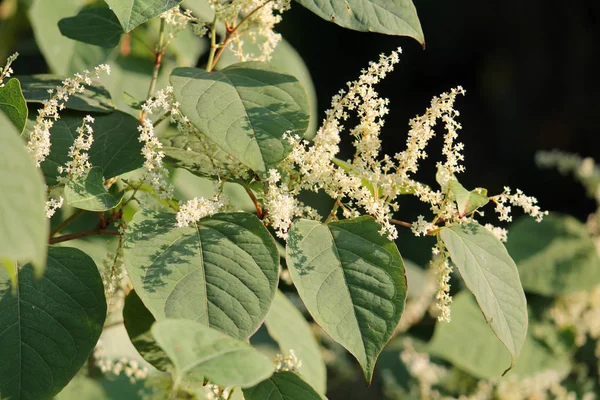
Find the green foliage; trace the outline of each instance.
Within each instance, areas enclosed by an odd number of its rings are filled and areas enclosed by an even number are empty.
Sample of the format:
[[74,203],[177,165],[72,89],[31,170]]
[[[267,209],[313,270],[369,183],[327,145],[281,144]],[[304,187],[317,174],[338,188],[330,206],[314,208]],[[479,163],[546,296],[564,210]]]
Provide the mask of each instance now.
[[574,218],[569,216],[557,214],[552,214],[539,223],[522,219],[515,223],[510,229],[510,240],[507,244],[507,249],[517,264],[524,289],[529,292],[549,296],[571,293],[590,289],[600,284],[600,261],[594,244],[585,226]]
[[136,27],[172,8],[179,4],[182,0],[105,0],[120,22],[125,32],[130,32]]
[[404,306],[407,288],[403,262],[394,243],[381,236],[379,225],[369,216],[322,225],[318,221],[300,220],[294,223],[287,242],[287,261],[292,278],[300,296],[312,316],[325,332],[354,355],[361,364],[366,380],[370,382],[377,357],[391,336],[400,319]]
[[42,278],[36,278],[31,264],[20,268],[16,293],[11,289],[10,280],[6,272],[0,269],[0,331],[2,335],[0,342],[0,390],[5,397],[17,400],[38,400],[49,399],[60,391],[73,377],[85,362],[100,336],[106,315],[106,303],[101,279],[95,264],[91,258],[77,249],[50,247],[48,254],[47,267]]
[[498,338],[508,350],[511,356],[510,364],[507,371],[513,367],[521,351],[526,336],[528,323],[526,298],[520,283],[519,276],[516,265],[509,255],[504,246],[493,234],[477,223],[469,223],[442,229],[440,235],[450,254],[452,260],[457,267],[467,286],[474,295],[480,308],[484,315],[487,322]]
[[266,379],[273,373],[274,367],[273,363],[258,351],[242,341],[226,335],[201,323],[188,320],[166,319],[156,323],[152,328],[152,333],[156,341],[169,357],[175,366],[174,377],[175,381],[179,382],[183,379],[195,382],[200,386],[205,378],[218,385],[233,387],[250,387]]
[[93,167],[83,176],[69,180],[65,187],[65,197],[67,204],[77,208],[89,211],[106,211],[114,208],[122,201],[122,196],[113,195],[106,190],[103,183],[103,173],[100,167]]
[[[45,187],[40,173],[27,153],[19,136],[9,122],[7,128],[0,133],[0,261],[8,267],[8,264],[18,262],[22,265],[28,262],[32,262],[38,274],[43,273],[45,262],[49,224],[45,216]],[[0,111],[0,120],[7,119]]]
[[277,286],[278,278],[278,254],[273,239],[258,218],[252,214],[242,213],[219,214],[200,220],[194,227],[178,228],[174,214],[153,212],[145,210],[136,214],[125,236],[125,256],[128,272],[138,295],[158,321],[167,318],[185,318],[201,322],[237,338],[246,339],[256,330],[266,316]]
[[58,24],[61,33],[65,36],[74,40],[107,48],[113,48],[118,45],[123,31],[118,19],[109,8],[92,5],[82,8],[76,16],[61,19]]
[[266,380],[251,388],[243,390],[244,396],[246,400],[322,400],[327,398],[319,394],[298,375],[290,371],[286,371],[274,374]]
[[[175,90],[175,99],[181,103],[181,110],[199,130],[226,152],[233,157],[257,172],[265,172],[282,161],[291,149],[283,136],[288,130],[293,134],[303,135],[308,126],[310,110],[305,92],[298,80],[292,76],[274,71],[263,63],[254,62],[236,64],[217,72],[209,72],[199,69],[184,68],[176,69],[171,76],[171,82]],[[220,101],[213,101],[217,95]]]
[[19,80],[12,78],[2,87],[0,87],[0,109],[17,129],[18,133],[22,132],[26,124],[28,112],[25,99],[24,99]]

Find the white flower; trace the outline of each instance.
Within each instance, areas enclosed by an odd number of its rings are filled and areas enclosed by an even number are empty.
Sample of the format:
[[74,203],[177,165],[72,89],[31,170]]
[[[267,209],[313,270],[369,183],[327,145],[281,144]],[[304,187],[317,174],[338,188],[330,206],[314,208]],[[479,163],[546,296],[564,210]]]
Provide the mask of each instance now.
[[425,219],[422,215],[417,216],[417,221],[413,222],[411,229],[415,236],[426,236],[430,230],[434,229],[435,225],[430,223],[427,221]]
[[11,64],[16,60],[19,55],[19,53],[15,53],[10,56],[7,59],[6,63],[4,67],[0,67],[0,88],[4,86],[3,82],[4,80],[5,79],[10,77],[13,73],[14,72],[12,68],[11,69]]
[[90,150],[93,142],[93,129],[90,124],[94,122],[94,118],[88,115],[83,120],[82,125],[76,129],[78,135],[73,144],[69,149],[68,155],[70,159],[64,166],[59,166],[57,171],[61,174],[66,173],[66,177],[59,178],[60,181],[64,182],[71,178],[83,176],[92,166],[89,160],[89,156],[87,152]]
[[215,215],[224,205],[222,200],[216,196],[212,199],[200,198],[195,198],[186,202],[181,204],[178,212],[176,216],[178,227],[187,227],[205,217]]
[[489,223],[485,225],[485,228],[497,237],[500,241],[504,242],[508,241],[507,240],[508,231],[505,229],[500,227],[496,227]]
[[51,200],[46,201],[46,218],[50,218],[55,214],[57,210],[63,206],[64,200],[62,196],[57,200],[53,198],[49,199]]

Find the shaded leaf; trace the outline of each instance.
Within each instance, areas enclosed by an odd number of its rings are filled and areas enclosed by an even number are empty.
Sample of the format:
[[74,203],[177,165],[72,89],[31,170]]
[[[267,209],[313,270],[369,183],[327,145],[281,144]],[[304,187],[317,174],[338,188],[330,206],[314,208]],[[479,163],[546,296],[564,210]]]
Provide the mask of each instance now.
[[395,330],[404,308],[407,288],[403,262],[394,243],[379,234],[380,226],[370,217],[364,217],[325,224],[314,221],[298,220],[292,225],[287,244],[287,262],[291,276],[301,298],[316,322],[323,328],[325,332],[354,355],[361,365],[367,382],[371,381],[372,373],[377,357]]
[[129,32],[139,25],[167,11],[181,3],[181,0],[105,0],[120,22],[125,32]]
[[48,252],[47,269],[42,277],[35,278],[31,264],[22,267],[19,272],[18,289],[15,296],[11,292],[9,276],[0,268],[0,355],[0,391],[4,397],[14,400],[42,400],[51,398],[65,387],[83,365],[96,344],[101,333],[106,315],[106,303],[102,281],[95,264],[85,253],[73,248],[51,247]]
[[84,176],[71,179],[66,184],[64,193],[67,204],[80,209],[91,211],[106,211],[114,208],[122,201],[122,196],[117,196],[108,192],[104,186],[102,169],[99,167],[92,167]]
[[175,366],[175,380],[189,379],[200,382],[205,378],[218,385],[231,387],[236,386],[247,387],[252,386],[272,375],[274,370],[273,362],[243,341],[236,339],[200,323],[188,320],[166,319],[154,324],[151,331],[156,341],[169,357]]
[[[115,107],[112,102],[111,96],[104,86],[97,84],[93,86],[86,87],[82,93],[78,93],[71,95],[65,105],[65,109],[103,113],[109,113],[115,111]],[[40,103],[49,99],[52,95],[48,93],[48,90],[56,90],[56,87],[61,86],[64,78],[46,74],[38,74],[40,75],[19,76],[23,91],[23,95],[28,103]]]
[[2,87],[0,87],[0,111],[2,111],[16,128],[18,133],[22,132],[25,126],[27,119],[28,111],[25,99],[24,99],[19,80],[12,78]]
[[[23,141],[13,126],[9,122],[0,134],[0,262],[4,263],[10,261],[23,263],[32,262],[40,275],[43,270],[46,258],[47,244],[49,229],[49,222],[45,214],[46,189],[40,172],[27,152]],[[0,120],[8,119],[0,112]]]
[[600,283],[600,261],[594,243],[587,230],[586,226],[571,216],[551,213],[538,223],[533,218],[523,218],[510,227],[509,238],[506,247],[518,266],[521,279],[523,286],[526,291],[547,296],[553,296],[591,289]]
[[414,38],[424,46],[424,37],[417,13],[412,0],[295,0],[299,3],[320,17],[343,27],[359,31],[382,33],[392,35],[408,36]]
[[282,137],[287,131],[302,136],[308,126],[310,110],[305,90],[295,77],[271,70],[267,64],[258,62],[237,63],[219,72],[209,72],[195,68],[176,68],[170,77],[176,100],[181,103],[180,109],[200,131],[230,155],[257,172],[263,173],[283,160],[291,150],[289,142]]
[[249,337],[262,322],[268,311],[276,290],[278,279],[278,255],[274,240],[262,223],[255,215],[246,213],[224,213],[201,219],[194,227],[177,228],[175,214],[159,213],[145,210],[136,214],[126,233],[124,253],[127,269],[137,294],[158,321],[167,318],[185,318],[198,321],[241,339]]
[[58,24],[60,32],[65,36],[71,39],[90,44],[107,48],[115,48],[119,43],[123,30],[118,20],[113,12],[109,8],[92,5],[82,8],[76,16],[61,19]]
[[442,229],[440,236],[449,253],[453,262],[457,267],[467,287],[474,295],[488,323],[498,338],[508,350],[511,355],[511,361],[507,371],[513,367],[518,357],[526,337],[528,322],[526,299],[521,284],[516,266],[502,243],[489,231],[477,223],[467,223]]
[[315,390],[321,393],[326,393],[326,369],[319,345],[310,326],[302,314],[287,298],[282,292],[278,291],[272,304],[265,322],[267,328],[270,336],[278,343],[281,353],[287,355],[293,350],[302,364],[298,369],[298,371]]
[[448,183],[448,188],[454,197],[456,202],[459,214],[462,217],[470,214],[479,208],[484,206],[489,202],[489,198],[487,196],[487,190],[479,188],[469,191],[462,186],[456,179],[451,179]]
[[301,377],[294,373],[289,371],[282,371],[274,374],[266,380],[251,388],[243,390],[245,400],[322,400],[326,398],[318,393],[305,381]]

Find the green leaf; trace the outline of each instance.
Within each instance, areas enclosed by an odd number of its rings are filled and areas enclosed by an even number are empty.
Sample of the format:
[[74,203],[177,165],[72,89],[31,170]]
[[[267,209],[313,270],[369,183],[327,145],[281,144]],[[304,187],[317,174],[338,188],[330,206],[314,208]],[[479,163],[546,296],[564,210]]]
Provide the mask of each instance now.
[[121,201],[123,196],[116,196],[108,192],[104,186],[103,181],[103,172],[101,168],[94,166],[82,177],[70,179],[65,186],[65,199],[68,205],[81,209],[91,211],[106,211],[115,208]]
[[53,400],[78,400],[82,399],[89,400],[110,400],[101,384],[95,380],[86,377],[76,376]]
[[183,0],[105,0],[120,22],[125,32],[130,32],[136,27],[153,18],[177,6]]
[[108,7],[100,7],[95,5],[83,7],[76,16],[61,19],[58,24],[61,33],[68,38],[78,41],[107,48],[115,48],[119,43],[123,30],[115,14]]
[[[36,268],[38,275],[42,272],[45,264],[49,229],[49,222],[45,214],[46,189],[40,172],[27,152],[23,141],[12,125],[8,123],[6,129],[0,132],[0,262],[10,261],[23,263],[32,262]],[[0,120],[6,119],[3,113],[0,113]]]
[[201,382],[205,378],[218,385],[231,387],[235,386],[250,387],[267,378],[273,374],[274,366],[271,360],[243,341],[235,339],[207,326],[197,322],[188,320],[166,319],[155,323],[151,330],[157,343],[161,346],[170,358],[175,366],[175,381],[190,379]]
[[379,234],[380,226],[370,217],[364,217],[327,224],[306,220],[298,220],[292,225],[287,242],[287,263],[294,283],[304,303],[316,322],[323,328],[325,332],[354,355],[361,365],[367,382],[371,381],[372,373],[377,357],[393,333],[399,321],[404,308],[407,288],[403,262],[395,244]]
[[306,382],[298,375],[289,371],[285,371],[276,373],[266,380],[251,388],[243,390],[245,400],[322,400],[326,398],[318,393]]
[[320,17],[345,28],[367,32],[375,32],[393,35],[408,36],[415,39],[424,46],[424,37],[417,13],[412,0],[295,0],[299,3]]
[[153,324],[157,321],[143,303],[134,289],[126,296],[123,311],[124,325],[127,331],[129,338],[136,349],[144,359],[160,370],[167,371],[168,367],[172,365],[167,355],[156,343],[150,331]]
[[573,217],[552,213],[539,223],[531,218],[523,218],[511,226],[509,237],[506,247],[518,266],[519,272],[524,289],[529,292],[547,296],[553,296],[591,289],[600,283],[600,261],[593,241],[585,226]]
[[519,355],[526,336],[528,323],[526,299],[521,284],[516,266],[502,243],[489,231],[477,223],[468,223],[441,229],[440,236],[449,253],[453,262],[457,267],[468,289],[474,294],[479,306],[491,328],[511,354],[511,361],[507,371],[513,367]]
[[[483,317],[479,308],[472,295],[467,292],[461,292],[455,296],[452,305],[452,321],[448,323],[437,323],[432,340],[425,346],[428,352],[448,362],[478,378],[485,379],[497,379],[502,373],[506,364],[510,363],[511,357],[505,347],[496,338]],[[556,355],[545,345],[534,339],[531,335],[526,335],[521,355],[510,375],[515,375],[521,378],[530,377],[540,372],[550,370],[558,371],[562,374],[568,371],[570,366],[568,353]]]
[[47,269],[43,277],[35,278],[32,266],[28,264],[20,269],[17,293],[12,295],[9,276],[0,268],[0,355],[0,390],[2,396],[14,400],[32,400],[49,399],[63,389],[84,364],[100,336],[106,315],[106,302],[101,278],[92,259],[79,250],[71,248],[51,247],[48,252]]
[[487,190],[481,188],[477,188],[471,191],[469,191],[462,186],[456,179],[451,179],[448,183],[448,188],[454,197],[458,208],[459,215],[463,217],[472,213],[479,208],[484,206],[489,202],[489,198],[487,196]]
[[0,111],[4,112],[8,118],[16,128],[19,134],[23,131],[27,120],[28,111],[25,99],[24,99],[19,80],[13,78],[6,83],[4,87],[0,87]]
[[254,62],[236,64],[217,72],[207,72],[201,69],[191,68],[178,68],[173,71],[171,78],[175,97],[181,104],[180,109],[200,131],[230,155],[257,172],[262,173],[275,166],[284,159],[291,150],[288,141],[282,138],[286,131],[302,136],[308,126],[310,109],[304,88],[295,77],[271,70],[266,63]]
[[326,369],[319,345],[310,326],[302,314],[287,298],[284,294],[278,291],[272,304],[265,322],[269,335],[278,343],[281,353],[287,356],[292,349],[303,364],[298,368],[298,371],[314,389],[321,393],[325,393],[327,388],[326,383]]
[[35,0],[29,10],[29,16],[36,41],[44,57],[52,72],[61,75],[71,75],[86,69],[90,69],[106,61],[110,55],[111,50],[73,40],[62,35],[58,27],[58,23],[63,17],[76,14],[82,6],[86,4],[87,0]]
[[[71,95],[65,105],[65,109],[102,113],[109,113],[116,110],[109,93],[105,87],[95,83],[94,86],[86,87],[82,93],[78,93]],[[53,75],[39,74],[41,75],[20,76],[18,77],[21,83],[24,97],[28,103],[41,103],[53,96],[47,92],[51,89],[55,91],[57,86],[62,86],[63,78]]]
[[[94,135],[94,141],[88,153],[91,164],[101,168],[104,178],[108,179],[136,169],[143,166],[144,160],[141,150],[143,144],[138,140],[139,134],[137,128],[139,123],[134,117],[119,111],[108,114],[95,116],[95,121],[93,125]],[[51,153],[41,165],[42,170],[49,185],[57,184],[58,166],[64,166],[69,159],[68,152],[70,147],[78,136],[77,130],[81,125],[84,114],[78,113],[64,113],[61,119],[57,120],[50,132],[52,144]]]
[[126,233],[124,254],[129,275],[138,295],[157,320],[168,318],[185,318],[198,321],[241,339],[246,339],[260,326],[268,311],[276,290],[278,279],[278,254],[274,240],[262,223],[255,215],[246,213],[225,213],[202,219],[193,227],[177,228],[175,215],[145,210],[136,214]]

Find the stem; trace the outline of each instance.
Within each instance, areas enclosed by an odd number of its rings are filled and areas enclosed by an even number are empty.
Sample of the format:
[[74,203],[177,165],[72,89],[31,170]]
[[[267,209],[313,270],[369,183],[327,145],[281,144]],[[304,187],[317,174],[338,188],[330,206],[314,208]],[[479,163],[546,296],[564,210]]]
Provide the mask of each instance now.
[[326,224],[328,223],[336,216],[337,212],[338,209],[341,203],[341,199],[342,198],[338,197],[335,202],[327,218],[324,223]]
[[49,239],[49,244],[54,244],[72,240],[80,238],[97,235],[109,235],[113,236],[120,235],[120,232],[117,230],[110,230],[106,229],[96,228],[96,229],[70,234],[64,235]]
[[[155,51],[154,49],[155,59],[154,66],[151,80],[148,92],[146,99],[149,99],[153,97],[163,57],[164,53],[165,41],[165,27],[166,23],[164,19],[161,18],[160,28],[159,33],[158,41]],[[146,112],[140,112],[140,121],[144,120],[146,116]]]
[[211,45],[209,57],[206,67],[206,71],[209,72],[213,69],[214,65],[214,63],[215,53],[218,47],[216,43],[216,26],[217,18],[216,13],[211,26],[210,36],[211,34]]
[[260,203],[256,197],[254,193],[250,187],[244,184],[243,186],[250,198],[254,204],[257,214],[257,216],[261,219],[263,218],[264,214],[264,212]]
[[406,227],[412,227],[412,224],[404,221],[393,219],[389,219],[389,222],[394,224]]
[[78,209],[70,216],[61,223],[53,230],[52,230],[50,234],[50,238],[63,230],[69,225],[73,222],[85,212],[84,210],[80,209]]

